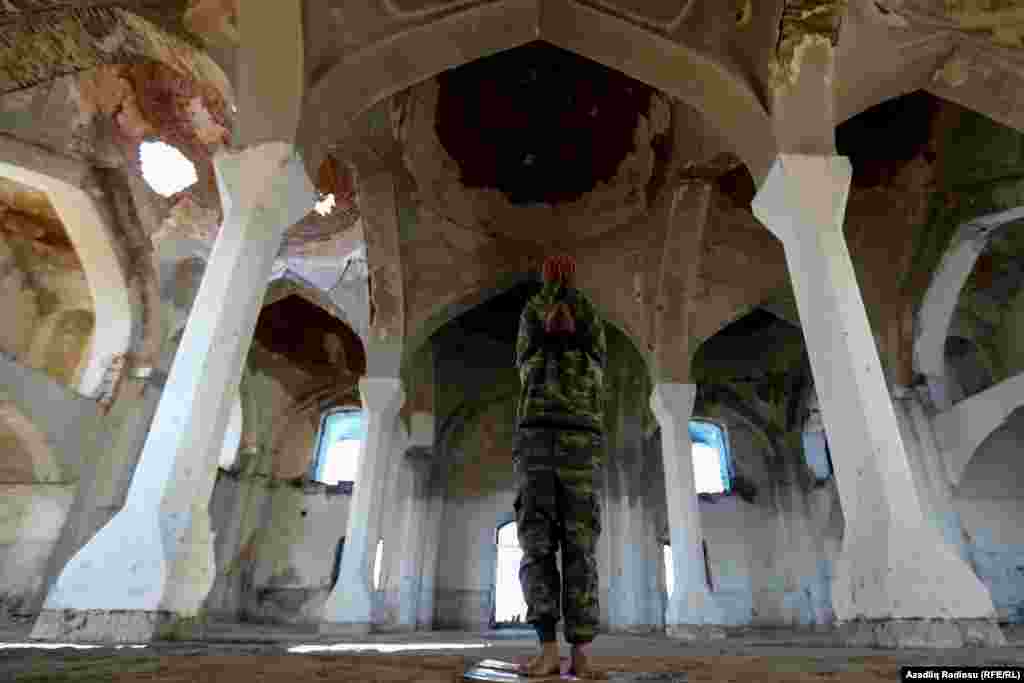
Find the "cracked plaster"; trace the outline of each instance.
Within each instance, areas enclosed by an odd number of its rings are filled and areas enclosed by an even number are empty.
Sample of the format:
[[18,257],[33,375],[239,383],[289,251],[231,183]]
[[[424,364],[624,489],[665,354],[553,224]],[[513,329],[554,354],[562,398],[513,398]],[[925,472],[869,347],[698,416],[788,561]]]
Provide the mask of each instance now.
[[770,65],[770,76],[773,88],[779,89],[794,85],[798,79],[805,54],[810,50],[820,48],[830,51],[835,48],[838,42],[841,24],[846,11],[847,0],[787,0],[783,9],[775,55]]
[[171,34],[135,13],[118,7],[89,7],[69,10],[32,22],[30,31],[19,19],[0,27],[0,92],[7,92],[32,86],[68,72],[89,69],[102,64],[135,62],[151,60],[163,63],[199,82],[210,82],[225,96],[232,91],[222,70],[210,57],[179,37]]

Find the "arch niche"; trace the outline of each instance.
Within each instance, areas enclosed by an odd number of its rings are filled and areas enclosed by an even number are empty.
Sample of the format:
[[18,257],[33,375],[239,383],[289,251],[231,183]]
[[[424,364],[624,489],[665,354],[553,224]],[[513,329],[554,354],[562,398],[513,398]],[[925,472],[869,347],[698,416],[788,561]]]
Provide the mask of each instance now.
[[758,181],[765,177],[776,155],[775,140],[767,110],[744,79],[690,47],[671,41],[632,21],[579,3],[556,0],[524,3],[508,0],[475,5],[457,12],[437,12],[439,18],[414,25],[340,57],[312,83],[305,100],[297,138],[313,178],[333,142],[350,134],[357,117],[375,104],[415,84],[471,61],[540,40],[624,73],[696,108],[717,128]]
[[[0,175],[46,193],[57,212],[80,260],[89,286],[95,320],[92,339],[77,389],[85,396],[96,397],[102,391],[106,374],[116,358],[128,350],[132,340],[133,315],[127,277],[119,257],[117,240],[111,229],[111,216],[86,190],[89,180],[89,169],[74,162],[58,158],[39,159],[30,149],[14,145],[15,153],[0,162]],[[36,165],[54,169],[48,174],[36,169]]]

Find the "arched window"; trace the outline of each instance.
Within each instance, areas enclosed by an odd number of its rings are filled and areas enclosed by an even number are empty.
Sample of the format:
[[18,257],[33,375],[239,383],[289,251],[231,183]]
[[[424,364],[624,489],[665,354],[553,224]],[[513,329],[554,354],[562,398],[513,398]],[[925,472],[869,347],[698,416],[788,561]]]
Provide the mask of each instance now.
[[719,425],[703,420],[690,420],[689,429],[692,445],[692,450],[695,486],[697,493],[727,493],[731,490],[732,470],[724,431]]
[[497,529],[497,554],[495,592],[495,613],[494,620],[496,624],[516,624],[525,622],[527,606],[524,601],[518,574],[522,552],[518,540],[516,523],[510,521]]
[[316,454],[310,475],[312,480],[331,485],[335,485],[341,482],[354,482],[357,474],[361,446],[365,436],[365,422],[363,412],[357,409],[338,409],[325,414],[322,420]]

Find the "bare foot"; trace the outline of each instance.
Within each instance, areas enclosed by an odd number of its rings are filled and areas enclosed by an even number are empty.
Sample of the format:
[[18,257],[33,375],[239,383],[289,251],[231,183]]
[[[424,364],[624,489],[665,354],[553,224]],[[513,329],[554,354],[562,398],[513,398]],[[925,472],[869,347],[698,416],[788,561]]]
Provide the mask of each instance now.
[[607,677],[591,668],[588,653],[588,644],[573,645],[571,652],[571,659],[570,663],[569,674],[581,678],[591,680],[607,680]]
[[557,640],[551,643],[546,643],[542,645],[542,652],[536,657],[530,660],[527,664],[520,667],[521,672],[529,676],[547,676],[560,674],[560,660]]

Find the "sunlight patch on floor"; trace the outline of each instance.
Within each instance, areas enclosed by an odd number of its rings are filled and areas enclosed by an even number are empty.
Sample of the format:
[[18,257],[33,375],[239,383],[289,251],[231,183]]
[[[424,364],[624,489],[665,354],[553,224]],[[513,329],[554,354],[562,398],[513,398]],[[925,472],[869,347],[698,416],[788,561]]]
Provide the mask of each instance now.
[[330,645],[301,645],[292,647],[286,650],[290,653],[303,654],[319,652],[378,651],[388,653],[392,652],[424,650],[463,649],[481,649],[491,647],[490,643],[433,643],[393,644],[388,643],[350,644],[342,643]]
[[94,644],[54,643],[31,643],[0,643],[0,649],[44,649],[48,650],[65,648],[76,649],[93,649],[109,647],[116,649],[130,648],[131,649],[138,649],[148,647],[144,644],[128,645],[118,645],[114,646]]

